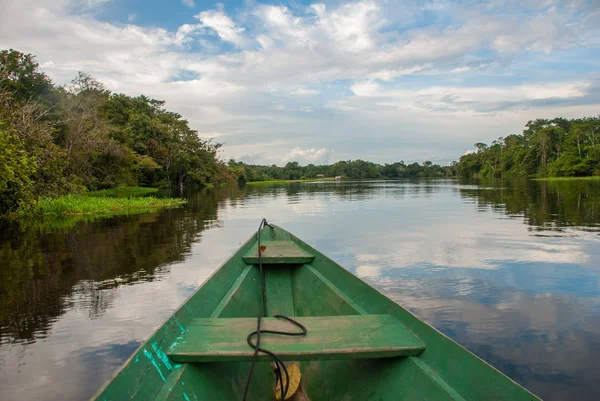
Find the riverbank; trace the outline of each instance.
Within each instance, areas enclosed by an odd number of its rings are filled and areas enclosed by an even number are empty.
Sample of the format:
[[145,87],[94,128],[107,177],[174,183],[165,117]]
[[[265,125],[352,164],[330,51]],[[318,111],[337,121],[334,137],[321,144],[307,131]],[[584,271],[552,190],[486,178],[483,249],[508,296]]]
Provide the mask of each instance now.
[[179,206],[186,203],[185,199],[162,198],[157,198],[152,196],[144,197],[114,198],[101,196],[97,197],[85,195],[69,195],[59,198],[44,198],[40,199],[32,214],[36,216],[62,216],[85,215],[106,216],[123,215],[145,213],[159,209]]
[[274,180],[256,181],[246,182],[246,185],[257,185],[276,184],[291,183],[300,182],[304,182],[327,181],[335,181],[335,177],[324,177],[322,178],[305,179],[291,180]]
[[600,181],[600,176],[586,176],[584,177],[554,177],[536,178],[533,180],[538,181],[546,181],[550,182],[557,181],[583,181],[581,180],[590,181]]
[[84,196],[93,197],[102,197],[123,198],[136,197],[147,196],[154,193],[158,192],[158,188],[146,187],[133,187],[119,187],[95,191],[85,193]]
[[97,218],[104,218],[119,215],[128,215],[152,212],[160,209],[177,207],[186,203],[186,199],[172,198],[160,198],[148,195],[159,191],[155,188],[135,187],[119,187],[115,188],[75,195],[67,195],[55,198],[40,197],[37,203],[33,208],[19,212],[13,217],[20,218],[28,218],[32,217],[49,218],[83,216]]

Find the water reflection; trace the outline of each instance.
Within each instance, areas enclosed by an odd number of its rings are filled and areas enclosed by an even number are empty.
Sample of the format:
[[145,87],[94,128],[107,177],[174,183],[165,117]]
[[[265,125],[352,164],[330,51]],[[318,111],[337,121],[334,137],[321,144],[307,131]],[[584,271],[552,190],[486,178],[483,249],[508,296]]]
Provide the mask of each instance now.
[[72,225],[3,225],[0,238],[0,399],[83,399],[89,397],[157,326],[255,230],[260,218],[266,217],[292,231],[545,399],[599,399],[600,393],[595,380],[600,374],[600,362],[594,359],[600,348],[600,275],[595,261],[600,260],[599,220],[600,182],[541,182],[463,183],[441,180],[412,181],[326,182],[273,185],[250,185],[240,188],[207,189],[188,193],[187,207],[156,213]]
[[[85,306],[87,315],[91,318],[101,315],[114,301],[110,288],[142,281],[151,281],[168,269],[169,264],[183,260],[198,237],[199,232],[208,227],[216,217],[216,206],[209,203],[202,208],[201,213],[186,214],[184,210],[171,210],[164,212],[109,220],[91,224],[80,224],[68,230],[57,230],[48,234],[48,227],[23,228],[17,224],[4,228],[4,241],[0,240],[0,272],[2,279],[0,290],[0,340],[5,341],[32,341],[39,337],[45,337],[52,321],[74,305]],[[77,300],[66,301],[74,294],[80,294]]]
[[523,292],[506,287],[501,282],[498,286],[491,280],[468,277],[455,277],[450,279],[432,278],[418,281],[403,279],[396,276],[380,284],[382,290],[389,294],[397,301],[410,308],[427,321],[433,323],[444,333],[459,342],[515,380],[546,399],[567,400],[597,399],[597,381],[600,365],[595,356],[600,345],[597,332],[600,322],[597,312],[599,304],[597,300],[581,300],[574,296],[548,293],[538,294]]
[[512,217],[523,217],[525,222],[537,230],[560,230],[565,227],[598,227],[600,220],[600,199],[598,195],[600,191],[600,181],[587,181],[583,180],[538,182],[527,180],[516,180],[496,183],[492,183],[492,186],[478,186],[459,189],[462,197],[474,201],[479,207],[488,207]]

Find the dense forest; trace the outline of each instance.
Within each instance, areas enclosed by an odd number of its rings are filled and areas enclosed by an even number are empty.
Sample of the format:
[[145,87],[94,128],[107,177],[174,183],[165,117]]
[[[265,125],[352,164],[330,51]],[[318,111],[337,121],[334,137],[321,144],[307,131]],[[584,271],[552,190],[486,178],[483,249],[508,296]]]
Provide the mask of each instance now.
[[311,179],[322,177],[333,177],[338,176],[349,179],[390,179],[420,177],[442,177],[456,174],[453,167],[442,167],[426,160],[422,165],[415,163],[407,165],[402,161],[395,163],[382,165],[361,160],[341,161],[331,165],[313,165],[301,166],[296,162],[289,162],[283,167],[275,166],[251,165],[230,160],[228,165],[233,175],[237,176],[240,182],[247,182],[271,180],[288,180]]
[[135,97],[110,92],[103,84],[85,73],[78,73],[69,85],[57,87],[41,69],[33,56],[13,50],[2,50],[0,54],[0,157],[0,215],[6,215],[34,204],[40,196],[54,196],[125,185],[139,185],[148,186],[219,183],[235,181],[227,166],[216,157],[220,144],[201,140],[197,134],[181,116],[165,109],[165,103],[142,95]]
[[361,160],[340,161],[331,165],[313,165],[301,166],[295,161],[282,166],[251,165],[231,159],[226,165],[217,155],[221,144],[202,140],[181,115],[167,110],[164,102],[141,95],[136,97],[111,92],[100,81],[80,71],[68,85],[56,86],[40,68],[33,55],[11,50],[0,51],[0,174],[0,216],[32,207],[40,196],[51,197],[121,186],[185,186],[273,180],[292,180],[339,176],[350,179],[391,179],[416,177],[473,176],[501,177],[516,176],[581,176],[600,175],[600,117],[574,119],[556,118],[552,120],[538,119],[527,123],[522,133],[499,138],[490,145],[477,143],[474,151],[462,156],[459,162],[443,167],[430,162],[406,164],[402,161],[383,165]]
[[595,117],[574,119],[556,118],[551,120],[539,119],[527,123],[522,134],[513,134],[503,138],[499,138],[489,145],[482,143],[476,143],[474,152],[463,155],[455,166],[460,175],[470,177],[475,176],[498,177],[521,176],[555,177],[566,176],[583,176],[600,175],[600,117]]

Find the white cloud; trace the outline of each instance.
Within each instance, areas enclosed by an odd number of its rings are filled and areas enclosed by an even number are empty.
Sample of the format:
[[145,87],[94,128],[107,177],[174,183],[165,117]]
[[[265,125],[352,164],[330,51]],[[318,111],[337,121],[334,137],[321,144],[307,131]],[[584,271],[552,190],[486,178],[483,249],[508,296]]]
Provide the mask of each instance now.
[[246,29],[236,26],[232,19],[220,11],[212,10],[214,11],[204,11],[195,16],[201,23],[202,28],[203,27],[209,28],[215,31],[221,40],[233,43],[237,45],[241,45],[245,39],[240,35]]
[[[46,71],[59,85],[68,82],[78,70],[85,70],[104,82],[111,90],[134,95],[141,93],[167,101],[167,107],[184,115],[199,132],[228,134],[224,153],[277,163],[294,146],[304,149],[335,149],[338,158],[359,158],[391,162],[399,158],[422,161],[424,156],[435,161],[457,158],[472,143],[519,131],[528,119],[555,115],[576,116],[596,114],[600,100],[595,97],[598,75],[581,72],[582,66],[598,63],[597,57],[579,58],[571,52],[599,47],[598,7],[530,7],[527,12],[507,11],[494,4],[481,5],[433,2],[426,6],[443,17],[423,27],[416,23],[422,18],[422,5],[364,0],[342,5],[313,4],[305,8],[267,5],[251,2],[228,14],[223,5],[196,14],[197,21],[182,20],[178,29],[137,26],[132,12],[128,26],[97,20],[92,12],[75,13],[69,0],[27,0],[5,3],[0,18],[0,47],[35,53]],[[103,6],[101,1],[79,1],[80,8]],[[546,57],[544,51],[553,55],[551,68],[535,57]],[[566,69],[573,60],[581,61],[577,70]]]
[[270,37],[260,34],[262,35],[258,35],[256,39],[259,44],[260,44],[262,48],[266,50],[273,47],[274,46],[274,42]]
[[465,66],[461,67],[455,68],[447,72],[450,74],[458,74],[470,71],[472,68],[468,66]]
[[350,52],[359,52],[371,49],[375,46],[375,41],[374,34],[379,27],[385,24],[385,20],[380,13],[380,8],[374,1],[363,1],[351,4],[347,4],[331,12],[327,12],[325,5],[313,5],[313,9],[319,20],[317,26],[336,42]]
[[319,94],[320,92],[319,90],[311,89],[300,88],[290,93],[291,95],[304,96],[310,96]]
[[348,104],[351,102],[341,100],[337,100],[326,104],[324,107],[328,109],[340,111],[354,111],[359,110],[355,107]]
[[[407,68],[391,70],[384,70],[378,71],[372,74],[371,73],[371,78],[376,78],[385,81],[391,81],[398,77],[406,75],[411,75],[422,71],[428,69],[432,68],[433,65],[430,63],[423,65],[415,66]],[[467,66],[462,68],[468,68]]]
[[415,107],[430,110],[448,109],[454,111],[483,112],[493,112],[510,107],[516,104],[522,107],[532,107],[536,101],[553,99],[566,100],[585,97],[592,86],[592,82],[586,81],[530,84],[499,87],[447,87],[433,86],[417,90],[395,89],[387,87],[369,80],[354,84],[351,89],[355,96],[381,99],[375,104],[384,107]]
[[229,134],[218,132],[198,132],[197,134],[200,138],[207,139],[223,137]]
[[553,49],[570,47],[580,44],[587,40],[585,33],[580,31],[582,25],[570,23],[566,18],[564,14],[557,12],[555,8],[551,7],[546,13],[536,15],[525,21],[511,21],[511,29],[499,33],[493,41],[494,48],[502,52],[514,52],[524,50],[528,50],[538,52],[551,53]]
[[112,0],[76,0],[72,2],[75,6],[82,6],[86,8],[91,9],[96,8]]
[[182,24],[178,29],[175,34],[174,43],[178,45],[182,45],[193,40],[193,35],[202,29],[202,25],[198,24]]
[[315,149],[317,148],[308,148],[304,149],[297,146],[281,158],[281,163],[283,164],[294,161],[299,162],[302,166],[310,163],[317,164],[326,164],[332,151],[325,148]]
[[351,91],[358,96],[382,96],[381,86],[377,83],[372,81],[367,81],[361,82],[355,84],[351,87]]
[[194,8],[196,5],[195,1],[193,0],[181,0],[182,4],[190,8]]

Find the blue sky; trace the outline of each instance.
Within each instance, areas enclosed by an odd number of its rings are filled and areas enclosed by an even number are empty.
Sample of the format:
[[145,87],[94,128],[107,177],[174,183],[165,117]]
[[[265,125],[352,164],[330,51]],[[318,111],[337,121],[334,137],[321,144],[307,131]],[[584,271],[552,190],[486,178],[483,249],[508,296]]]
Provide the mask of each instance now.
[[456,159],[478,141],[489,142],[501,136],[520,132],[528,119],[589,116],[600,114],[600,4],[596,1],[414,1],[368,0],[349,2],[276,1],[122,0],[24,0],[17,2],[0,1],[0,48],[13,48],[37,55],[42,68],[60,85],[69,82],[78,70],[86,71],[105,83],[112,91],[136,95],[141,93],[167,101],[167,107],[182,114],[201,137],[226,143],[221,156],[256,163],[322,163],[359,158],[380,162],[431,160],[442,165]]

